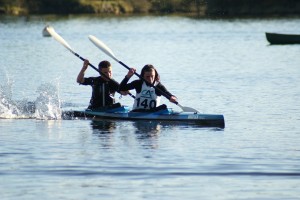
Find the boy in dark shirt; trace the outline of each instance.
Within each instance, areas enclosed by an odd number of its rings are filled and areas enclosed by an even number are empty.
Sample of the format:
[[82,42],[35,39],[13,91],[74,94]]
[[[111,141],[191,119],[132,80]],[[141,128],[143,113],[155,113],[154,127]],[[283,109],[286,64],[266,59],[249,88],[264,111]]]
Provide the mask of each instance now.
[[119,88],[119,84],[112,78],[112,67],[109,61],[101,61],[98,66],[99,72],[102,72],[99,74],[104,74],[97,77],[90,77],[86,78],[85,79],[84,74],[89,65],[89,61],[85,60],[83,64],[83,66],[77,77],[77,82],[82,85],[88,85],[92,86],[92,96],[89,104],[88,109],[96,109],[110,107],[118,107],[121,105],[119,104],[115,104],[115,97],[114,99],[115,92],[117,92]]

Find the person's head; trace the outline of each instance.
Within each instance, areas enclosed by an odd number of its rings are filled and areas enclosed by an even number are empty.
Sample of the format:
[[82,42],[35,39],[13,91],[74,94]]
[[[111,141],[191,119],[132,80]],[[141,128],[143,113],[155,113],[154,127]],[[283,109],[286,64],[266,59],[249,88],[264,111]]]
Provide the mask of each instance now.
[[99,71],[105,75],[109,78],[112,78],[112,67],[110,62],[105,60],[103,61],[101,61],[98,66]]
[[152,84],[156,81],[159,81],[160,79],[160,77],[157,71],[154,67],[153,65],[149,64],[148,64],[144,66],[141,71],[141,77],[142,77],[148,82]]

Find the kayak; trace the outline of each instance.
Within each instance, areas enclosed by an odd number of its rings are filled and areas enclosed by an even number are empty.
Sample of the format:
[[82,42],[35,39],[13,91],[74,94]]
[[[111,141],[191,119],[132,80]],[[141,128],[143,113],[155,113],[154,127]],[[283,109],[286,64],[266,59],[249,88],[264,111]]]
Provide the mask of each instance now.
[[192,124],[199,125],[205,127],[214,127],[223,128],[225,127],[224,116],[220,114],[203,114],[195,112],[179,112],[169,108],[161,110],[154,112],[132,112],[129,107],[125,106],[120,107],[111,109],[102,109],[94,110],[88,109],[81,111],[72,111],[64,112],[64,118],[68,117],[69,118],[90,118],[95,119],[118,120],[127,120],[134,121],[143,120],[160,122],[165,123],[165,122],[185,124]]

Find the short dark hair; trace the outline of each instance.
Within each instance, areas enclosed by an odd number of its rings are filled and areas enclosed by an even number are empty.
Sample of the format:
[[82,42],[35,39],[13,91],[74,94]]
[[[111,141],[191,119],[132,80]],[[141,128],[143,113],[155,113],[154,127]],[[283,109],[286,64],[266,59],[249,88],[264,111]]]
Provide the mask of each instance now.
[[103,60],[105,61],[101,61],[98,66],[99,70],[101,70],[101,68],[107,68],[111,67],[111,63],[109,61]]

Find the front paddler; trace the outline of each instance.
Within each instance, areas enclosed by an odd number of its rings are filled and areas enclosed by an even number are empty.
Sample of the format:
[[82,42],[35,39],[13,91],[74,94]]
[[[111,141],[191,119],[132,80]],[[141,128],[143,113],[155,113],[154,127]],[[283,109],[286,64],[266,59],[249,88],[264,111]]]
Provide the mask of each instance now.
[[[168,108],[164,105],[160,105],[160,96],[162,95],[166,97],[171,102],[175,103],[178,99],[170,93],[160,81],[160,77],[156,69],[151,64],[147,64],[142,68],[141,72],[141,76],[144,80],[141,79],[135,80],[128,84],[129,79],[133,76],[136,71],[135,67],[130,69],[125,77],[120,84],[120,90],[129,90],[136,89],[136,95],[133,106],[133,111],[155,111]],[[158,90],[151,86],[151,84],[155,86]]]

